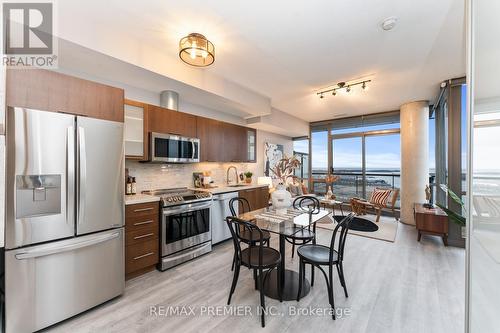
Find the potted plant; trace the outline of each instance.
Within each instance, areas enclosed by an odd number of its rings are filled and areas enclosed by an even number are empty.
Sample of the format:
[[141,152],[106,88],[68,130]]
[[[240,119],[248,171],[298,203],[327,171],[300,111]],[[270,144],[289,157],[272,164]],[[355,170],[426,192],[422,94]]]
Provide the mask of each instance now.
[[[461,226],[462,230],[462,235],[465,235],[466,218],[460,214],[458,214],[443,205],[439,204],[436,204],[437,206],[447,213],[448,216],[451,221]],[[458,195],[451,190],[445,185],[444,184],[440,184],[440,188],[445,192],[451,197],[453,201],[460,205],[463,211],[466,211],[464,202],[461,199]]]
[[245,178],[245,182],[249,184],[253,181],[252,180],[253,173],[249,171],[248,171],[244,173]]

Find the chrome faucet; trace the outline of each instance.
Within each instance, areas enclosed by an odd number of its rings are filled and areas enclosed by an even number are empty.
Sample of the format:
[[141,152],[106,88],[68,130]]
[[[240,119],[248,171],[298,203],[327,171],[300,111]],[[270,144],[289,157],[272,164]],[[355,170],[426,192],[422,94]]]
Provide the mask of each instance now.
[[239,177],[237,169],[235,166],[229,166],[227,170],[226,177],[226,182],[228,186],[230,183],[229,177],[229,173],[231,169],[234,169],[235,173],[236,184],[240,183],[239,182]]

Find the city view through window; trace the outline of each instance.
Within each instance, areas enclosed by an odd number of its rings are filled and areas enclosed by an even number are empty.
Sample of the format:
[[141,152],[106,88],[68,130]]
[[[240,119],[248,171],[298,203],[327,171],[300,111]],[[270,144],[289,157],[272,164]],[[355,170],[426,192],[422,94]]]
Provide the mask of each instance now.
[[[369,197],[375,188],[399,188],[400,184],[400,138],[397,127],[393,134],[373,135],[366,134],[350,137],[345,137],[333,135],[331,144],[332,168],[331,173],[340,177],[337,181],[332,184],[325,183],[324,179],[328,172],[328,135],[327,131],[312,133],[312,150],[313,154],[312,167],[313,184],[315,193],[325,193],[328,186],[332,186],[333,193],[341,200],[346,201],[353,197]],[[378,130],[382,128],[373,128],[369,130]],[[398,125],[391,124],[393,129]],[[361,130],[357,128],[352,130]]]

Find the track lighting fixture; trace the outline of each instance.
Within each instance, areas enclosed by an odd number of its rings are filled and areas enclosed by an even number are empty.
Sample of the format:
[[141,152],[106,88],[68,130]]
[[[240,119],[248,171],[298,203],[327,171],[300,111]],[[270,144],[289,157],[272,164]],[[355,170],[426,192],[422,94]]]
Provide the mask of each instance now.
[[317,95],[322,99],[324,98],[324,94],[327,93],[331,92],[332,96],[336,96],[338,91],[345,90],[348,94],[351,90],[353,86],[354,87],[358,85],[361,85],[362,90],[368,90],[368,85],[366,84],[372,81],[370,80],[364,80],[362,81],[355,82],[347,84],[345,83],[347,82],[339,82],[335,87],[325,90],[317,92]]

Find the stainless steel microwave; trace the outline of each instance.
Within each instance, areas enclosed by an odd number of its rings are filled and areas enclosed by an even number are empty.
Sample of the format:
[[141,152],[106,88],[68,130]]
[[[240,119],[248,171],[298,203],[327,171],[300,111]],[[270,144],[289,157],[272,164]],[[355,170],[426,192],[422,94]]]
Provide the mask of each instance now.
[[176,135],[151,132],[150,135],[149,160],[151,162],[176,163],[192,163],[200,161],[200,140],[197,138],[184,137]]

